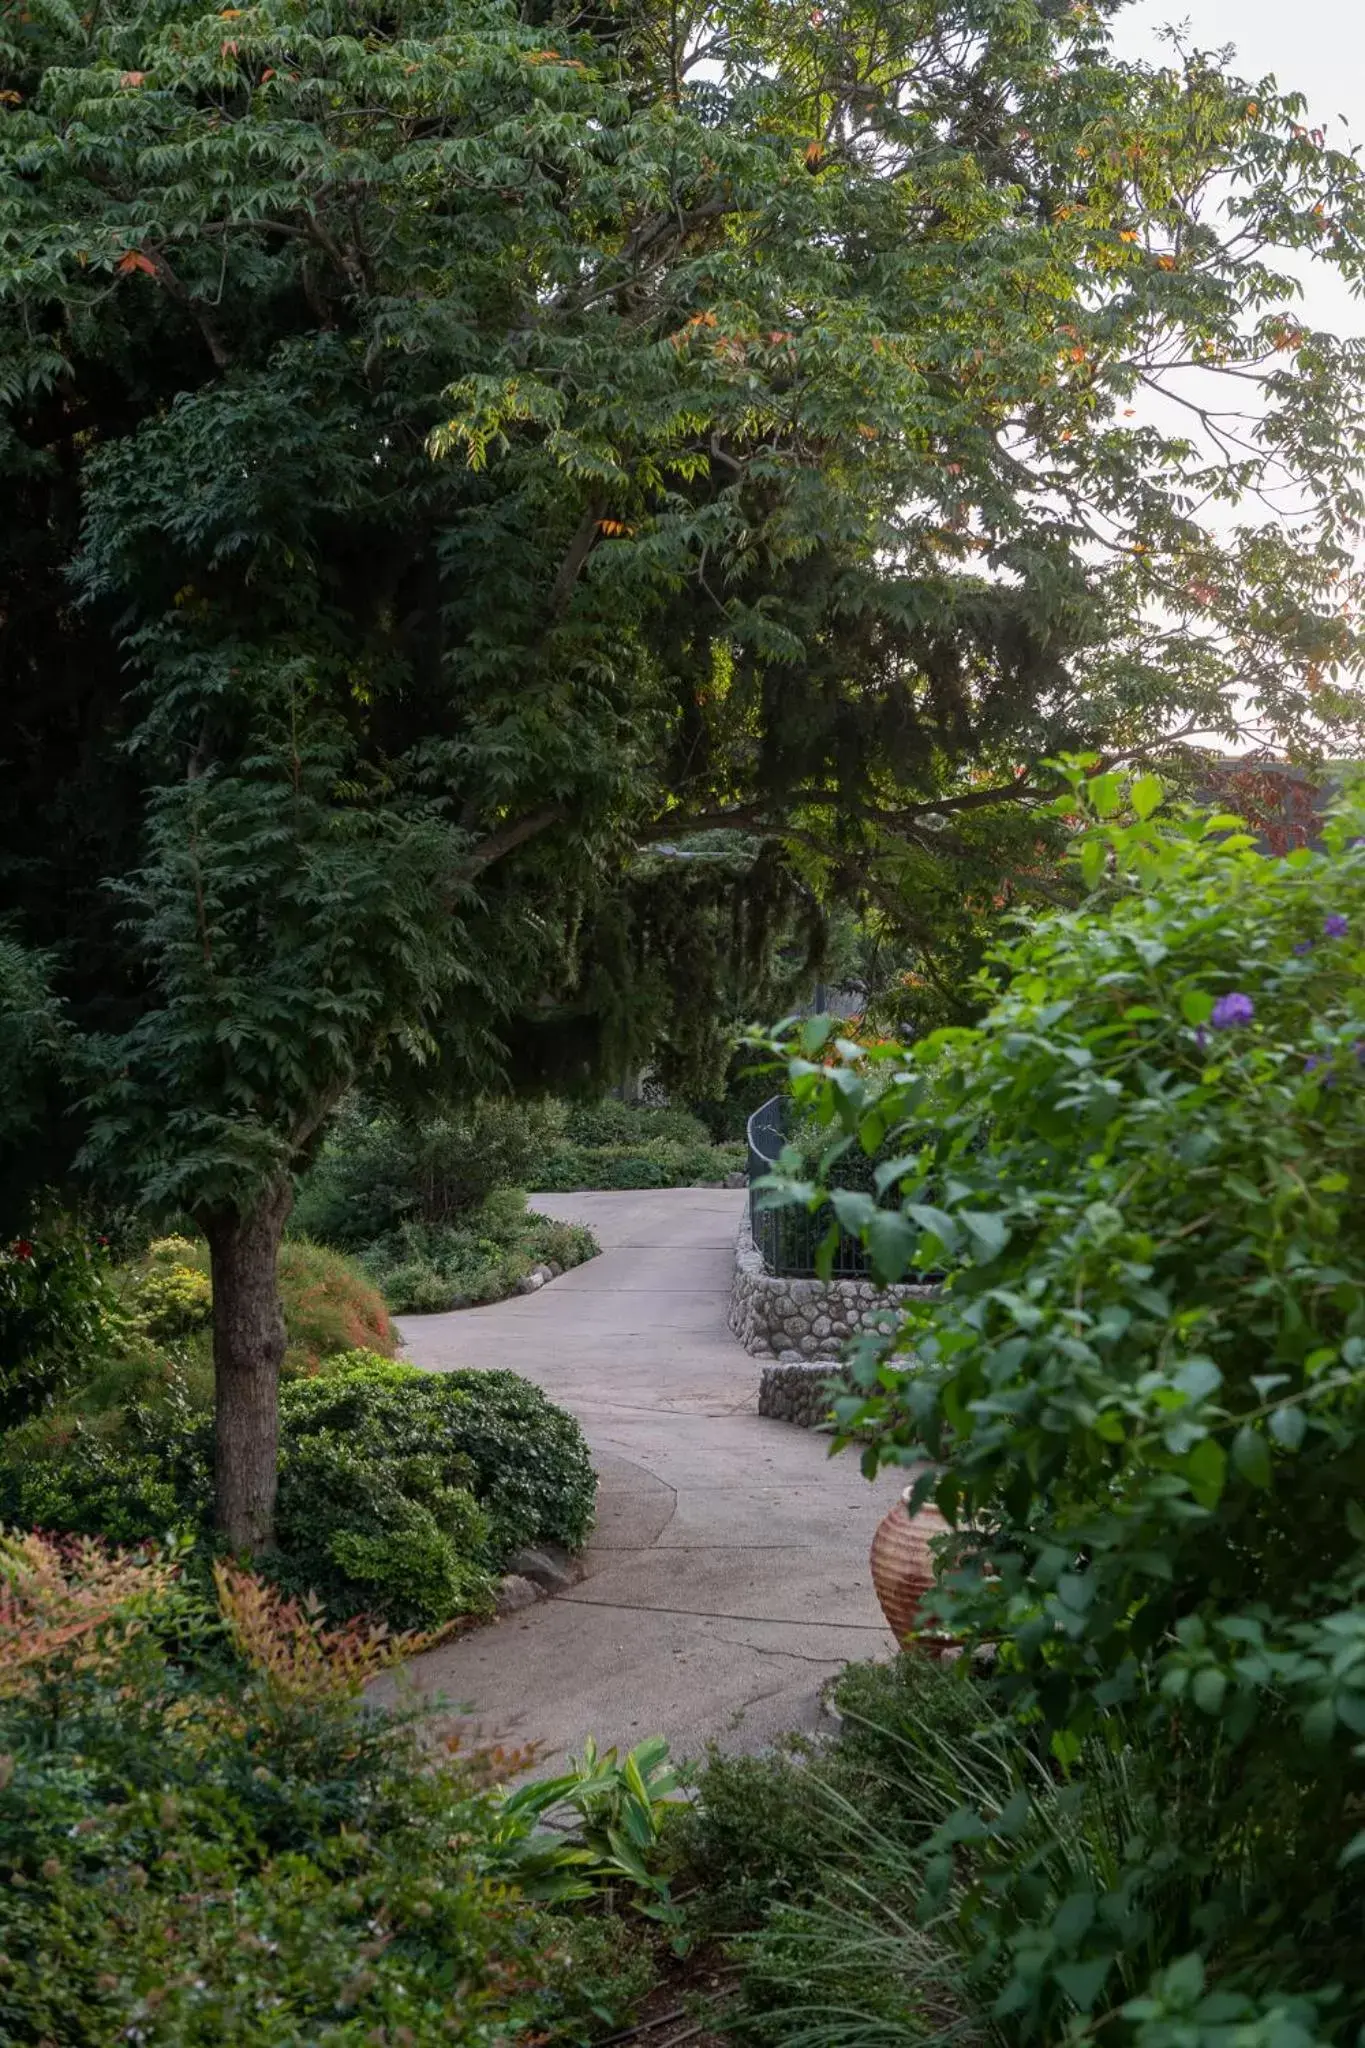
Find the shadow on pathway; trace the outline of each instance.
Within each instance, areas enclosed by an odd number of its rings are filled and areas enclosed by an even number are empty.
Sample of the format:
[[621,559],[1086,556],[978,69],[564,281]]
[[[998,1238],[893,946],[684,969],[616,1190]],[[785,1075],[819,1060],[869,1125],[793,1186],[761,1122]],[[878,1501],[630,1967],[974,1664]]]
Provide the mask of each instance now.
[[545,1762],[580,1746],[585,1735],[623,1746],[662,1732],[677,1755],[697,1754],[709,1740],[727,1749],[758,1750],[784,1730],[816,1724],[821,1684],[850,1658],[886,1655],[894,1648],[873,1595],[866,1562],[872,1531],[899,1486],[894,1473],[869,1486],[851,1453],[829,1460],[826,1439],[756,1415],[758,1368],[729,1334],[725,1319],[742,1191],[691,1189],[533,1197],[537,1210],[592,1226],[604,1254],[533,1294],[483,1309],[401,1320],[408,1357],[425,1367],[504,1366],[535,1381],[581,1420],[600,1475],[599,1522],[586,1555],[587,1577],[570,1592],[413,1661],[417,1685],[462,1705],[481,1738],[541,1744]]

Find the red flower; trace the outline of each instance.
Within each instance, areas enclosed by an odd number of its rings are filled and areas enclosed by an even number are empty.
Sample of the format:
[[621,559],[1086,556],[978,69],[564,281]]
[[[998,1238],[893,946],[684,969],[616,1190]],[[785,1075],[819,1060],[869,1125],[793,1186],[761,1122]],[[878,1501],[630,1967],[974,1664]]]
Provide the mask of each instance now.
[[27,1261],[32,1258],[34,1248],[32,1243],[25,1239],[18,1239],[11,1247],[13,1255],[22,1261]]

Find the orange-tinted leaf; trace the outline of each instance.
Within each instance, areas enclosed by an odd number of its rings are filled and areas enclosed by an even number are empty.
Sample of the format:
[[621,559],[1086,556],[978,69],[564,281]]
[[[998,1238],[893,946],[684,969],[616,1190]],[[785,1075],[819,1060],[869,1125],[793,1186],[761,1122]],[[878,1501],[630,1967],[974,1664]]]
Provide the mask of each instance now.
[[156,273],[156,266],[143,252],[128,250],[121,256],[116,266],[118,272],[128,274],[139,271],[154,277]]

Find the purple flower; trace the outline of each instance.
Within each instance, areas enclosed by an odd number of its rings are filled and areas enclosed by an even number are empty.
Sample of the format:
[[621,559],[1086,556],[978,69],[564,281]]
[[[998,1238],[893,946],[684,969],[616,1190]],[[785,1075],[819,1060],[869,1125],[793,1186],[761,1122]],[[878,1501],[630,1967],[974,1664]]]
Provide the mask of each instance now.
[[1324,920],[1323,928],[1325,936],[1332,938],[1343,938],[1347,936],[1349,928],[1349,920],[1341,913],[1331,913]]
[[1312,951],[1314,942],[1310,940],[1304,940],[1294,944],[1292,951],[1297,956],[1303,956]]
[[1208,1037],[1206,1030],[1201,1026],[1195,1030],[1195,1044],[1201,1052],[1207,1048]]
[[1210,1018],[1211,1025],[1217,1029],[1225,1029],[1251,1022],[1255,1013],[1255,1007],[1251,998],[1243,992],[1233,992],[1219,998],[1215,1003]]

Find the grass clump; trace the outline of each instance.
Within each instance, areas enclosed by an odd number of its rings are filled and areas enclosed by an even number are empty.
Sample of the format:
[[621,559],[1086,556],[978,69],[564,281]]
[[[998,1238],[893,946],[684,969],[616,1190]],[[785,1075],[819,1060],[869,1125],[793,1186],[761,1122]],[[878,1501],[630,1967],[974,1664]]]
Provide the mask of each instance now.
[[[1033,1750],[971,1673],[912,1653],[891,1666],[849,1666],[836,1687],[841,1737],[827,1749],[794,1739],[783,1752],[758,1758],[710,1756],[696,1776],[695,1798],[678,1831],[679,1889],[688,1896],[693,1934],[728,1948],[730,1997],[714,2023],[728,2038],[769,2048],[901,2048],[913,2042],[1029,2040],[1028,2012],[1000,2005],[1015,1962],[1009,1941],[1023,1903],[1015,1873],[1022,1867],[1030,1915],[1064,1918],[1068,1902],[1120,1881],[1129,1844],[1160,1815],[1161,1763],[1137,1745],[1113,1750],[1096,1738],[1066,1777]],[[1176,1941],[1189,1901],[1174,1893],[1134,1902],[1129,1924],[1113,1926],[1113,1945],[1122,1982],[1136,1988],[1158,1955]],[[1003,1822],[947,1842],[963,1804]]]

